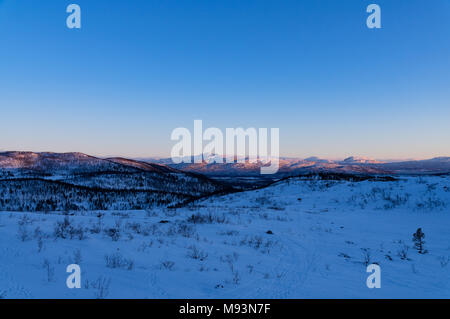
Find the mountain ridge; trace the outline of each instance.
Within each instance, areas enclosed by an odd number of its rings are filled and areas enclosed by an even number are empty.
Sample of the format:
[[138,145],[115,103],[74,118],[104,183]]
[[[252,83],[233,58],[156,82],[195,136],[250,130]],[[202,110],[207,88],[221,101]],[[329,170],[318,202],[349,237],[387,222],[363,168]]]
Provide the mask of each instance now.
[[[169,158],[156,159],[152,158],[142,158],[136,159],[121,157],[100,158],[79,152],[69,152],[63,153],[47,152],[7,151],[0,153],[0,168],[4,170],[16,170],[37,173],[60,172],[73,174],[81,173],[117,171],[130,173],[140,171],[163,174],[200,174],[208,176],[221,175],[259,175],[260,169],[264,164],[260,162],[249,163],[248,159],[243,163],[234,161],[230,163],[223,158],[223,163],[217,163],[213,161],[219,159],[218,155],[205,156],[210,161],[203,161],[199,163],[182,163],[176,164]],[[311,172],[337,172],[361,174],[421,174],[450,173],[450,157],[443,156],[422,160],[412,160],[392,162],[376,160],[365,157],[355,156],[350,156],[342,160],[330,160],[313,156],[302,159],[298,158],[280,157],[278,175],[300,174]]]
[[[299,174],[311,172],[335,172],[359,174],[425,174],[450,173],[450,157],[441,156],[423,160],[391,161],[387,161],[377,160],[365,157],[355,156],[350,156],[342,160],[336,160],[324,159],[313,156],[305,158],[296,158],[280,157],[279,162],[279,170],[277,174],[281,175],[294,174]],[[143,161],[151,161],[159,163],[163,163],[168,166],[176,168],[183,171],[190,171],[200,173],[206,175],[254,175],[259,174],[259,168],[264,165],[260,162],[254,163],[225,163],[212,163],[205,161],[198,163],[183,163],[175,164],[169,159],[140,159]]]
[[103,210],[116,209],[120,210],[135,209],[149,209],[156,206],[167,206],[179,204],[192,199],[225,191],[232,188],[227,184],[218,182],[202,175],[190,172],[184,172],[158,163],[146,163],[124,158],[114,158],[104,159],[77,152],[62,153],[44,152],[39,153],[31,152],[12,152],[0,152],[0,210],[33,211],[60,210]]

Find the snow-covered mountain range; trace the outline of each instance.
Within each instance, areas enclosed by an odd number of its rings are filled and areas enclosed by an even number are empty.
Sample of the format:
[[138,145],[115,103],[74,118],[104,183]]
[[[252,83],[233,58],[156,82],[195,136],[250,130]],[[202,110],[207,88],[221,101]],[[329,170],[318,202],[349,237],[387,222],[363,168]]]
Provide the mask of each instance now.
[[[1,152],[0,157],[0,176],[6,172],[13,173],[16,177],[23,175],[64,175],[115,172],[124,172],[131,173],[142,172],[158,174],[171,174],[180,175],[192,173],[199,173],[208,176],[247,176],[260,175],[261,162],[253,163],[246,162],[242,163],[235,161],[230,163],[227,159],[223,158],[223,163],[217,163],[221,156],[216,155],[209,155],[200,163],[194,163],[194,158],[191,158],[191,163],[174,164],[171,158],[156,159],[152,158],[131,159],[119,157],[105,158],[100,158],[80,153],[52,153],[46,152],[42,153],[28,152]],[[279,166],[278,176],[295,175],[313,172],[323,172],[361,174],[429,174],[450,173],[450,157],[437,157],[432,159],[424,160],[396,161],[398,162],[376,160],[364,157],[351,156],[342,160],[335,160],[323,159],[318,157],[298,158],[280,157]]]
[[[330,160],[313,157],[304,159],[288,158],[281,158],[279,172],[271,176],[260,175],[261,162],[253,163],[246,162],[218,163],[211,162],[174,164],[168,159],[147,161],[122,158],[100,158],[80,153],[64,153],[4,152],[0,154],[0,210],[25,210],[30,211],[43,210],[145,209],[155,206],[176,206],[206,196],[266,186],[284,177],[303,175],[312,173],[331,174],[335,173],[373,175],[392,175],[441,174],[450,173],[450,157],[441,157],[422,161],[388,162],[377,161],[365,158],[351,157],[341,160]],[[207,158],[217,160],[218,156],[211,156]]]
[[[439,157],[427,160],[416,160],[395,162],[389,161],[381,161],[363,157],[351,156],[343,160],[335,160],[323,159],[316,157],[309,157],[304,159],[283,157],[280,158],[278,175],[295,175],[313,172],[325,172],[359,174],[429,174],[450,173],[450,157]],[[236,163],[238,162],[230,163],[216,163],[209,159],[214,158],[209,156],[201,163],[186,163],[174,164],[171,159],[153,159],[149,158],[141,160],[148,162],[159,163],[181,170],[191,172],[195,172],[211,176],[215,175],[226,176],[246,176],[259,175],[262,163]]]

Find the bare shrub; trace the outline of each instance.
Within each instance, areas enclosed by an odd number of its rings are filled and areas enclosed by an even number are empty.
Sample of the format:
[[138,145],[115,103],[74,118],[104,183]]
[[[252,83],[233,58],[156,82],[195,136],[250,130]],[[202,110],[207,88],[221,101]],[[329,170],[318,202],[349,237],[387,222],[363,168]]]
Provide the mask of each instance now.
[[34,231],[34,235],[33,235],[35,239],[42,238],[44,235],[39,226],[37,227],[36,227]]
[[121,253],[117,252],[116,252],[109,255],[105,255],[105,257],[106,267],[111,268],[119,268],[123,269],[132,270],[134,266],[134,261],[130,259],[125,258]]
[[125,228],[130,230],[137,234],[141,234],[142,230],[142,227],[140,223],[136,222],[128,222],[127,224],[126,222]]
[[351,258],[348,254],[341,252],[337,255],[340,257],[342,257],[346,259],[351,259]]
[[442,268],[446,267],[449,264],[450,260],[450,256],[440,256],[438,259]]
[[43,238],[42,237],[38,237],[37,240],[37,244],[38,252],[39,254],[42,250],[44,246]]
[[254,268],[254,266],[250,264],[248,265],[247,266],[248,272],[251,274],[253,272]]
[[162,233],[159,228],[159,225],[157,224],[151,224],[153,225],[146,226],[142,228],[142,235],[145,236],[149,236],[150,234],[154,236],[157,236],[162,234]]
[[63,221],[57,221],[54,226],[54,231],[53,233],[55,238],[60,238],[65,239],[69,237],[69,229],[71,226],[70,220],[68,216],[66,216]]
[[263,237],[256,235],[254,236],[247,236],[242,239],[241,238],[240,244],[241,246],[245,245],[251,247],[264,253],[269,253],[271,248],[276,244],[271,240],[264,239]]
[[34,238],[36,238],[37,242],[38,253],[40,253],[44,247],[44,234],[41,230],[40,227],[37,227],[34,231]]
[[103,215],[99,214],[101,215],[98,215],[97,223],[93,224],[90,229],[90,232],[93,234],[99,234],[101,231],[103,227],[102,218]]
[[106,229],[105,231],[106,235],[110,237],[112,240],[113,241],[118,241],[120,239],[121,235],[120,228],[116,226],[116,227]]
[[429,196],[429,197],[420,202],[417,202],[416,205],[418,209],[431,210],[439,208],[441,208],[441,209],[446,207],[446,203],[440,199],[435,197]]
[[383,199],[388,202],[384,206],[385,209],[393,209],[399,206],[404,205],[407,203],[410,197],[410,194],[401,195],[397,194],[394,197],[390,192],[386,192],[384,189],[383,192]]
[[175,264],[175,262],[167,260],[166,261],[162,261],[160,265],[160,269],[161,268],[169,270],[172,270]]
[[85,235],[83,227],[80,225],[76,226],[74,226],[70,228],[69,229],[69,235],[70,239],[77,238],[80,240],[81,240],[85,239]]
[[54,277],[54,267],[53,267],[48,259],[44,259],[43,266],[44,269],[46,273],[46,278],[48,283],[49,282],[53,281]]
[[232,282],[237,285],[238,284],[240,283],[240,276],[237,270],[234,265],[234,264],[238,259],[239,255],[235,252],[231,255],[230,254],[223,256],[220,257],[221,261],[227,263],[230,269],[232,277]]
[[270,197],[271,194],[269,193],[267,193],[266,196],[262,196],[255,198],[255,202],[259,204],[261,206],[270,206],[268,205],[276,206],[276,204]]
[[240,276],[237,270],[236,270],[232,272],[232,282],[237,285],[240,283]]
[[23,242],[27,241],[31,239],[31,237],[29,233],[28,228],[24,225],[26,224],[20,224],[18,228],[18,230],[17,234],[19,239]]
[[157,212],[155,211],[154,211],[147,209],[146,212],[146,216],[149,217],[154,217],[158,216]]
[[363,262],[366,266],[370,264],[371,264],[371,252],[369,248],[361,248],[363,256]]
[[86,239],[85,238],[84,230],[81,225],[75,226],[72,225],[71,221],[68,216],[65,216],[64,220],[62,221],[57,221],[54,226],[54,229],[53,234],[55,238],[70,239],[72,239],[76,237],[80,240]]
[[405,244],[404,244],[398,249],[397,254],[402,260],[409,260],[408,256],[409,246],[408,246]]
[[189,247],[188,246],[188,251],[187,256],[194,259],[202,261],[205,260],[208,256],[208,254],[204,251],[200,250],[197,246],[193,245]]
[[111,282],[111,278],[107,278],[100,276],[97,280],[90,284],[95,290],[96,288],[95,297],[97,299],[102,299],[106,298],[109,293],[109,287]]
[[218,224],[228,223],[228,222],[224,215],[219,216],[211,214],[211,212],[208,212],[208,214],[204,214],[196,213],[198,214],[193,214],[186,220],[190,223],[197,224],[207,224],[220,223]]
[[216,234],[220,235],[233,236],[235,236],[239,234],[239,231],[233,230],[229,230],[227,231],[221,231]]
[[81,251],[80,249],[76,249],[73,254],[73,263],[75,264],[79,264],[77,265],[81,264],[82,260],[82,256]]
[[269,206],[268,205],[268,209],[279,211],[283,211],[286,209],[279,204],[277,202],[276,204]]
[[166,235],[169,236],[180,235],[187,238],[191,238],[195,236],[196,235],[196,231],[194,226],[186,224],[187,223],[180,223],[182,224],[175,225],[171,225],[168,229]]
[[[29,216],[25,214],[19,219],[18,224],[21,225],[27,225],[32,224],[33,221],[32,220]],[[10,216],[12,216],[11,214]]]

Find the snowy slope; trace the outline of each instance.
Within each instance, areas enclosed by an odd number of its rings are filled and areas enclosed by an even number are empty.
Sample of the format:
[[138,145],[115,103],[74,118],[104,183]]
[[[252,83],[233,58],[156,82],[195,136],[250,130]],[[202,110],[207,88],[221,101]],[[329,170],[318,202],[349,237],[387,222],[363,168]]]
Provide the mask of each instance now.
[[44,153],[22,152],[2,152],[0,156],[0,210],[37,211],[88,209],[143,209],[158,205],[166,206],[176,204],[193,198],[226,190],[229,186],[192,173],[185,173],[164,165],[152,164],[121,158],[102,159],[79,153]]
[[[448,209],[450,203],[449,176],[438,177],[405,177],[398,181],[386,182],[368,180],[360,182],[294,179],[286,180],[264,189],[213,197],[176,210],[157,208],[146,211],[75,212],[69,217],[69,225],[65,239],[54,235],[56,221],[62,222],[64,218],[60,213],[0,213],[0,297],[9,298],[450,298],[450,215]],[[380,265],[382,272],[382,289],[367,289],[365,258]],[[83,288],[70,290],[66,286],[66,266],[72,263],[81,264]],[[412,235],[420,226],[425,233],[427,254],[420,254],[413,248]]]

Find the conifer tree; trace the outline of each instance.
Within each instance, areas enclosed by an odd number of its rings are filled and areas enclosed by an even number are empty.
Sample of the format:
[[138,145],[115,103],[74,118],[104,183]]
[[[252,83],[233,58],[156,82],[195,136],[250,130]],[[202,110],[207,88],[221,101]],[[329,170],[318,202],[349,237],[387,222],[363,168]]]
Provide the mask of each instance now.
[[425,234],[423,233],[421,228],[418,228],[416,232],[413,235],[414,248],[417,249],[420,254],[424,254],[427,252],[424,248],[425,240],[424,242]]

